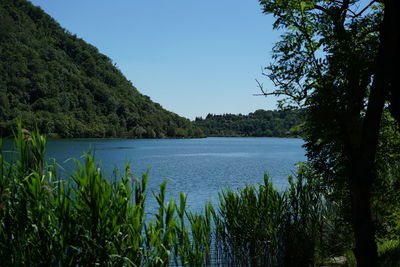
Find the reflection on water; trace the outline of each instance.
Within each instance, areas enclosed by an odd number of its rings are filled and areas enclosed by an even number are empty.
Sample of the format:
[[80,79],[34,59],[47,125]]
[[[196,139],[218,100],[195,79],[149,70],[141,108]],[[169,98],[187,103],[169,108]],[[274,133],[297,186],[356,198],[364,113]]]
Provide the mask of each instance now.
[[96,147],[96,150],[116,150],[131,149],[135,149],[135,147]]
[[185,156],[191,157],[195,156],[196,157],[209,157],[207,156],[216,157],[253,157],[257,155],[257,153],[240,153],[238,152],[234,153],[195,153],[177,154],[173,155],[178,157],[182,156],[187,157]]

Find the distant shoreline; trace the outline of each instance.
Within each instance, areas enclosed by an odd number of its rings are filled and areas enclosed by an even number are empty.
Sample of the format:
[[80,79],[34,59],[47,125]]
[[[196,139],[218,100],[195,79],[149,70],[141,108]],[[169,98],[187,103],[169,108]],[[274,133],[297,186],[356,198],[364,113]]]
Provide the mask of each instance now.
[[[197,139],[218,138],[278,138],[299,139],[303,139],[299,136],[285,136],[287,137],[279,136],[207,136],[203,137],[183,138],[129,138],[107,137],[102,138],[98,137],[82,137],[72,138],[54,137],[50,137],[46,136],[47,140],[186,140]],[[11,136],[9,137],[0,137],[0,140],[12,140],[15,138]]]

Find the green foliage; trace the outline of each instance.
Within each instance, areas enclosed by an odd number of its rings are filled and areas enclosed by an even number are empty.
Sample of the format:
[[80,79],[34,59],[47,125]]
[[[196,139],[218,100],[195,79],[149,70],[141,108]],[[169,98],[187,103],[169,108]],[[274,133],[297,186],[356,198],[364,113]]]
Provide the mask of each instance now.
[[400,261],[400,239],[396,240],[385,240],[384,242],[378,243],[378,251],[380,263],[380,266],[385,267],[393,267],[398,266],[398,265]]
[[43,266],[65,265],[70,266],[102,265],[123,266],[207,266],[211,265],[244,266],[310,266],[314,264],[322,264],[334,256],[343,254],[346,247],[339,243],[341,230],[335,223],[336,215],[335,206],[325,200],[319,178],[307,164],[300,165],[295,179],[290,176],[288,188],[282,192],[276,191],[267,175],[262,185],[245,187],[237,192],[227,189],[220,194],[220,203],[217,211],[207,202],[202,213],[192,213],[186,209],[186,195],[182,192],[178,203],[174,200],[166,201],[167,182],[162,183],[158,192],[153,192],[159,208],[154,214],[146,216],[145,202],[148,174],[139,179],[131,177],[130,165],[126,165],[124,174],[115,169],[113,177],[104,176],[91,154],[84,154],[83,162],[75,160],[76,169],[65,178],[56,172],[56,163],[49,165],[44,160],[46,139],[37,132],[31,133],[21,128],[21,122],[15,136],[15,147],[18,157],[12,162],[5,162],[0,151],[0,257],[4,266],[16,266],[20,265]]
[[400,168],[400,133],[399,126],[396,121],[392,118],[389,112],[385,109],[382,119],[382,124],[380,132],[380,140],[378,146],[378,151],[376,163],[376,170],[378,179],[375,180],[373,191],[372,207],[373,215],[376,221],[377,235],[378,238],[391,239],[400,239]]
[[298,126],[301,122],[301,111],[297,110],[277,111],[272,111],[258,110],[247,115],[240,115],[228,114],[218,115],[208,114],[206,118],[196,118],[195,125],[202,129],[207,136],[248,136],[259,137],[263,136],[270,137],[276,137],[299,136],[301,131],[295,131],[291,128]]
[[220,194],[219,214],[214,214],[216,233],[217,256],[220,262],[226,262],[233,266],[311,266],[329,261],[333,256],[342,255],[349,245],[342,243],[340,232],[344,231],[343,226],[338,227],[335,221],[338,213],[332,203],[327,202],[321,189],[320,176],[314,174],[310,166],[304,164],[299,166],[296,182],[289,176],[289,187],[283,192],[277,192],[266,174],[264,183],[257,187],[251,186],[246,187],[236,192],[228,189]]
[[83,162],[75,160],[76,168],[67,178],[59,176],[56,171],[56,164],[48,165],[44,160],[46,139],[37,132],[30,133],[22,128],[20,122],[15,137],[15,146],[18,156],[14,162],[5,162],[0,152],[0,251],[1,265],[8,266],[57,266],[61,265],[74,266],[100,265],[121,266],[166,266],[174,262],[181,265],[200,265],[210,260],[211,229],[211,206],[207,205],[204,215],[187,213],[185,205],[186,197],[182,194],[179,207],[172,201],[165,204],[166,182],[162,183],[158,194],[154,194],[159,205],[158,213],[152,218],[145,218],[145,209],[147,174],[138,179],[132,178],[129,164],[123,175],[116,170],[113,177],[105,177],[91,154],[85,154]]
[[228,189],[220,194],[219,216],[215,217],[216,222],[217,244],[222,262],[227,261],[233,265],[248,266],[266,266],[280,264],[279,254],[283,254],[281,241],[282,237],[281,234],[284,227],[284,197],[275,190],[266,175],[264,185],[260,185],[257,190],[254,186],[247,187],[236,192]]
[[376,240],[380,238],[398,239],[395,223],[399,208],[399,138],[398,95],[398,75],[393,71],[396,60],[398,41],[398,1],[338,1],[312,0],[308,1],[282,0],[259,0],[264,12],[275,17],[274,27],[282,32],[280,41],[276,43],[273,52],[274,62],[266,68],[266,74],[278,88],[269,94],[284,96],[280,103],[282,107],[301,107],[304,111],[304,122],[302,129],[308,159],[315,172],[321,175],[327,200],[337,205],[344,224],[352,225],[353,235],[348,235],[350,244],[354,239],[356,257],[359,265],[377,265]]
[[[200,129],[195,128],[190,121],[164,109],[158,104],[151,101],[149,97],[140,94],[108,57],[102,54],[93,46],[65,30],[53,19],[39,8],[24,0],[14,0],[12,1],[0,1],[1,32],[0,45],[0,136],[10,136],[16,127],[16,120],[21,118],[26,128],[33,129],[37,126],[42,133],[66,138],[79,137],[169,138],[199,137],[205,136]],[[178,129],[176,133],[168,131],[169,128]]]

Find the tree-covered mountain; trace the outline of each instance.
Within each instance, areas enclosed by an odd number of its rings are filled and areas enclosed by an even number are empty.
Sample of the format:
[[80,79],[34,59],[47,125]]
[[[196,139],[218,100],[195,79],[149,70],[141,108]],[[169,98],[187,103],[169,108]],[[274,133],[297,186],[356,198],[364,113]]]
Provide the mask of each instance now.
[[230,114],[216,115],[208,114],[205,119],[201,118],[196,118],[195,125],[201,128],[207,136],[250,136],[259,137],[263,136],[268,137],[278,137],[297,136],[299,125],[302,123],[300,111],[292,110],[284,111],[286,110],[276,111],[258,110],[247,115],[238,114],[240,115]]
[[57,22],[38,7],[25,0],[0,0],[0,135],[9,136],[19,117],[25,125],[32,128],[37,125],[42,132],[63,137],[118,137],[137,138],[191,137],[203,135],[200,129],[194,127],[190,121],[164,109],[148,97],[139,93],[135,87],[128,81],[108,57],[100,53],[97,48],[63,29]]

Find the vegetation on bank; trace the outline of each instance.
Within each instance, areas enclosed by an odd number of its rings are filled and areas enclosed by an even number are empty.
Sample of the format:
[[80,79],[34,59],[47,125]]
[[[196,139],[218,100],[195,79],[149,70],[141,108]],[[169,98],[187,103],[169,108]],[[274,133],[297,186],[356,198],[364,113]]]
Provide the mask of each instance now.
[[308,162],[314,172],[319,174],[326,193],[327,200],[335,201],[340,208],[340,218],[351,226],[354,244],[353,249],[358,266],[378,266],[381,242],[390,236],[392,231],[394,240],[399,240],[399,233],[395,226],[400,212],[399,200],[400,192],[400,73],[398,69],[400,40],[400,1],[322,0],[260,0],[263,12],[274,17],[273,28],[279,30],[280,40],[275,43],[272,52],[272,60],[264,70],[264,74],[275,85],[272,91],[266,89],[258,82],[262,96],[274,95],[280,97],[280,106],[286,108],[297,107],[304,111],[304,122],[301,129],[305,145]]
[[[179,201],[165,199],[166,183],[161,184],[159,192],[152,192],[159,206],[156,214],[146,214],[147,182],[147,173],[139,179],[132,177],[129,164],[123,173],[116,169],[112,177],[105,176],[90,154],[86,154],[82,162],[76,160],[76,169],[66,177],[57,173],[56,162],[45,163],[46,139],[37,132],[31,134],[20,127],[15,137],[16,156],[7,163],[0,152],[0,257],[4,265],[52,266],[56,265],[69,266],[97,264],[119,266],[165,266],[169,265],[192,266],[219,264],[230,266],[276,266],[306,266],[329,261],[334,256],[343,254],[350,245],[346,228],[336,217],[335,205],[324,200],[318,177],[311,173],[307,165],[300,166],[296,179],[290,177],[288,190],[278,193],[266,175],[265,183],[256,187],[252,186],[236,191],[226,190],[220,194],[220,202],[217,209],[207,202],[203,213],[192,213],[186,209],[186,196],[182,192]],[[398,244],[392,244],[386,251],[398,250]]]
[[279,110],[275,111],[257,110],[256,111],[247,115],[237,114],[226,114],[220,115],[208,114],[204,119],[200,117],[196,118],[194,123],[198,127],[202,129],[207,136],[223,136],[264,137],[295,137],[299,135],[299,129],[302,122],[301,111],[299,110]]
[[98,49],[62,28],[57,22],[38,7],[25,0],[0,0],[0,136],[11,136],[17,120],[21,118],[26,128],[33,129],[38,126],[41,132],[60,137],[119,137],[128,138],[200,137],[204,134],[188,120],[164,109],[148,97],[139,93],[130,81],[126,79],[110,58],[100,53]]

